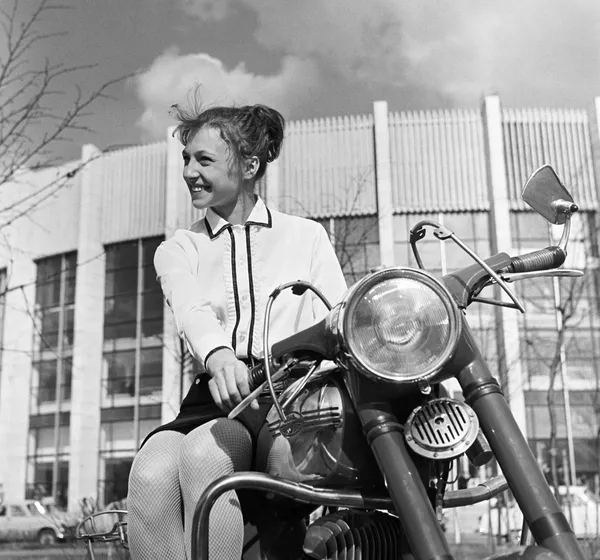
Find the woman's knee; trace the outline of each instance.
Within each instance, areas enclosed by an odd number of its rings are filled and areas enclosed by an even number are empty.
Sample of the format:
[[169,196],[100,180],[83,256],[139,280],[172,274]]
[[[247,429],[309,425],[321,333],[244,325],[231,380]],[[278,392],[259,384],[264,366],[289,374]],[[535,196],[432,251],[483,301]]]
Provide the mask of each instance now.
[[136,494],[141,493],[145,494],[159,492],[163,488],[171,488],[178,478],[178,461],[179,447],[184,436],[178,433],[162,432],[151,437],[145,445],[140,450],[134,459],[129,478],[129,496],[135,500]]
[[222,418],[211,421],[195,429],[185,437],[180,448],[179,461],[179,470],[187,472],[191,469],[196,469],[200,472],[208,473],[213,472],[217,475],[223,472],[246,470],[250,468],[252,457],[252,440],[248,431],[239,421]]

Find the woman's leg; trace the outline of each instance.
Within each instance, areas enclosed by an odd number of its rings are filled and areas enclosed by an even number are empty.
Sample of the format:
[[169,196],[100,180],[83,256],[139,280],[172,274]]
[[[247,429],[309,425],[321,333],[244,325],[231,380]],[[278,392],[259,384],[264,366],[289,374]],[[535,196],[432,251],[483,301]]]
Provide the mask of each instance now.
[[175,560],[182,560],[186,559],[183,535],[182,508],[181,494],[179,485],[178,462],[181,444],[184,438],[183,434],[172,431],[163,431],[151,436],[135,457],[130,474],[128,496],[128,537],[132,560],[163,560],[167,558]]
[[[206,487],[220,477],[237,471],[250,470],[252,454],[252,440],[246,428],[238,421],[221,418],[207,423],[195,429],[186,436],[181,446],[179,475],[185,514],[185,540],[188,557],[191,557],[191,528],[194,512],[199,498]],[[239,501],[235,492],[231,491],[221,496],[212,507],[209,528],[209,560],[237,560],[241,558],[244,536],[244,526]]]

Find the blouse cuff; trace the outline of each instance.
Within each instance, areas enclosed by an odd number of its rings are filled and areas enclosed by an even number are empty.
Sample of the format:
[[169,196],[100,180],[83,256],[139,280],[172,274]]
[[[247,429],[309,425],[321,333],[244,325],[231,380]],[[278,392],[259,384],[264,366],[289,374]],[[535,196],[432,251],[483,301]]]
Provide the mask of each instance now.
[[231,347],[223,345],[214,348],[210,351],[208,353],[204,359],[203,366],[204,364],[204,370],[208,372],[206,365],[209,358],[211,356],[216,352],[219,350],[223,349],[227,349],[233,351]]

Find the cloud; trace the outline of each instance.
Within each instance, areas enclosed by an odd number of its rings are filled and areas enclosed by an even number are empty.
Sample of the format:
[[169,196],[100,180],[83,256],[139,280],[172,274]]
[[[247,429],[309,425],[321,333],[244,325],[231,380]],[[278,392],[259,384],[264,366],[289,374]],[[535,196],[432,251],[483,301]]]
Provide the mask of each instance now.
[[218,21],[224,19],[230,11],[230,0],[202,0],[201,2],[194,0],[181,0],[181,4],[184,10],[190,15],[197,17],[202,20],[207,21]]
[[591,99],[600,92],[600,2],[596,0],[501,0],[454,0],[445,2],[433,0],[301,0],[228,0],[220,4],[218,12],[214,9],[215,0],[185,0],[188,11],[204,21],[222,19],[237,6],[243,5],[257,13],[256,40],[263,46],[305,59],[314,58],[340,74],[349,82],[369,86],[371,90],[380,86],[427,88],[462,103],[476,103],[482,93],[494,90],[518,102],[541,104],[567,103],[582,98]]
[[284,56],[279,72],[272,75],[259,75],[248,72],[242,63],[230,70],[219,60],[205,53],[181,55],[176,48],[171,48],[156,58],[146,71],[138,75],[134,80],[136,91],[145,109],[137,124],[141,129],[146,140],[150,140],[163,137],[168,126],[174,124],[168,110],[174,103],[185,103],[196,86],[200,86],[203,102],[207,104],[242,104],[263,103],[274,107],[287,117],[309,98],[319,83],[318,70],[313,62],[294,56]]

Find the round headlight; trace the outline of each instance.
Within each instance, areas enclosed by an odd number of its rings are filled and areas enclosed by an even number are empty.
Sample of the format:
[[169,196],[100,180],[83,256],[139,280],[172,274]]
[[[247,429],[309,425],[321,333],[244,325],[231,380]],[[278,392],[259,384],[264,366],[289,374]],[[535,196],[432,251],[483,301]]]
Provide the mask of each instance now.
[[424,271],[407,268],[388,268],[366,277],[352,288],[340,317],[340,332],[345,346],[354,364],[360,371],[368,376],[397,383],[409,383],[426,380],[439,372],[455,351],[460,332],[460,318],[459,311],[450,294],[440,282]]

